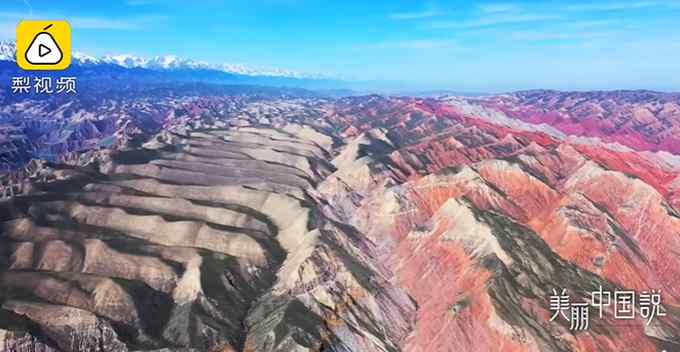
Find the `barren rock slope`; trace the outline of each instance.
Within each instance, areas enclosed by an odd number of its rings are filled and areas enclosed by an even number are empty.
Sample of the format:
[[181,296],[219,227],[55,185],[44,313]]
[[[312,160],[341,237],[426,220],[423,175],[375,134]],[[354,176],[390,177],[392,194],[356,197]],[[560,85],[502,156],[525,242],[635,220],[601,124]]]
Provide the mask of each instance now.
[[291,124],[285,129],[244,127],[239,129],[195,131],[184,135],[164,133],[141,149],[113,152],[101,158],[98,166],[73,170],[62,180],[37,185],[32,193],[6,201],[1,206],[3,236],[0,243],[0,351],[113,351],[193,348],[198,351],[395,351],[411,327],[415,306],[408,296],[388,283],[375,260],[373,245],[349,226],[336,223],[326,215],[313,187],[335,170],[328,160],[332,139],[308,128]]
[[[118,151],[94,151],[87,166],[40,169],[45,178],[25,187],[28,193],[0,202],[0,347],[7,351],[372,351],[634,352],[680,351],[680,206],[680,164],[675,155],[568,137],[547,126],[512,119],[469,101],[370,96],[330,100],[253,101],[216,123],[197,118],[198,124],[166,129],[143,144]],[[600,317],[591,305],[588,329],[573,331],[567,319],[551,319],[550,296],[554,290],[567,289],[572,302],[587,302],[598,288],[606,290],[661,290],[665,315],[650,322],[640,317],[624,321],[615,319],[611,308]]]

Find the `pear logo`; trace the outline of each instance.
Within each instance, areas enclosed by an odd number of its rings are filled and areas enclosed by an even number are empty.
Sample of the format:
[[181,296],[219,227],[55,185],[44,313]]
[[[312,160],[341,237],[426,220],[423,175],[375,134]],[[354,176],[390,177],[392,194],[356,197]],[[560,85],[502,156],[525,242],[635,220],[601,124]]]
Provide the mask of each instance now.
[[41,32],[37,33],[25,53],[25,57],[27,62],[34,65],[53,65],[59,63],[63,57],[63,53],[52,35],[47,31],[52,27],[52,23],[44,28]]

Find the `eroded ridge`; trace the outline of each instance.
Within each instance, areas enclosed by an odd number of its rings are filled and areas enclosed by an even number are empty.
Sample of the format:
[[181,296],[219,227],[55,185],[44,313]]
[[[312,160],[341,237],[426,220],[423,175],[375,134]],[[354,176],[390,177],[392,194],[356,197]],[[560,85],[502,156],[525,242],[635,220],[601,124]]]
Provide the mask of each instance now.
[[287,125],[204,130],[181,133],[162,132],[141,148],[105,153],[95,165],[71,170],[54,182],[34,184],[32,192],[1,203],[0,271],[0,346],[9,351],[109,351],[175,349],[187,348],[202,351],[396,351],[410,329],[416,308],[408,296],[388,283],[386,271],[376,264],[373,244],[350,226],[338,224],[314,188],[336,169],[330,162],[333,139],[306,125]]
[[[403,351],[678,351],[680,331],[678,312],[678,247],[677,168],[650,154],[600,145],[573,143],[545,133],[544,128],[518,130],[491,123],[489,117],[460,112],[460,106],[405,99],[372,97],[364,99],[359,109],[356,99],[329,118],[339,123],[346,142],[332,162],[338,169],[317,187],[328,199],[342,221],[351,224],[378,244],[380,260],[394,272],[394,281],[419,304],[415,328],[401,346]],[[632,290],[639,292],[661,289],[667,315],[647,321],[640,316],[622,323],[612,307],[599,318],[597,305],[590,306],[589,330],[571,330],[567,319],[553,319],[549,299],[554,290],[566,289],[572,302],[593,302],[590,294],[601,288],[605,291]]]

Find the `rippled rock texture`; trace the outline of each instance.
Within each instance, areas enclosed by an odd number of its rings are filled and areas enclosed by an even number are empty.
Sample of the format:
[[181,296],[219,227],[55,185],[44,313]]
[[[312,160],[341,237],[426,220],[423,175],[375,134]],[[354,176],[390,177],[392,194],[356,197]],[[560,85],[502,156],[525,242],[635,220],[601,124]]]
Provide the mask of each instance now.
[[[680,351],[680,256],[679,164],[675,155],[651,148],[613,144],[617,139],[591,139],[596,135],[565,130],[560,124],[513,116],[506,104],[532,96],[523,92],[514,97],[421,99],[372,96],[329,100],[287,100],[243,102],[238,110],[219,119],[164,129],[140,146],[99,151],[75,163],[40,167],[42,178],[30,183],[25,193],[0,202],[0,345],[7,351],[249,351]],[[641,318],[621,323],[610,314],[592,318],[589,330],[574,332],[564,320],[550,321],[549,297],[553,289],[568,289],[574,302],[599,289],[661,290],[667,315],[648,325]],[[576,97],[550,98],[550,91],[531,106],[546,109]],[[624,98],[591,96],[586,97],[606,107]],[[631,104],[643,104],[649,97],[641,93]]]
[[112,152],[94,167],[80,169],[67,179],[39,185],[30,195],[14,198],[2,205],[2,250],[0,342],[6,351],[113,351],[193,348],[200,351],[396,351],[411,327],[416,305],[403,291],[390,284],[375,259],[374,245],[352,228],[327,217],[313,187],[336,169],[328,162],[332,139],[305,126],[289,125],[285,129],[244,127],[227,130],[207,130],[172,136],[173,143],[159,137],[143,149]]
[[[496,117],[483,106],[470,107],[469,101],[366,98],[360,104],[351,99],[337,106],[331,119],[348,128],[342,130],[348,141],[334,162],[339,169],[321,184],[320,189],[343,214],[343,219],[380,244],[381,262],[393,270],[393,281],[408,292],[418,304],[416,326],[401,347],[406,351],[680,351],[677,277],[680,224],[674,191],[679,170],[669,154],[657,154],[579,140],[551,133],[550,126],[534,126]],[[622,323],[610,316],[592,318],[589,331],[573,332],[561,321],[550,321],[549,299],[552,289],[567,289],[573,301],[583,301],[600,287],[607,289],[661,290],[668,315],[647,326],[641,319]]]

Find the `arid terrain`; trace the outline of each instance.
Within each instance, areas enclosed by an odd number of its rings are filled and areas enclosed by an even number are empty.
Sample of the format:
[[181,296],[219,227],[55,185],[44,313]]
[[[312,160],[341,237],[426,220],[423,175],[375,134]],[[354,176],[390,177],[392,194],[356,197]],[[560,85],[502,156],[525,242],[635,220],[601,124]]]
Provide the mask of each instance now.
[[[640,91],[575,93],[532,91],[487,97],[452,97],[427,98],[372,96],[336,98],[267,94],[97,99],[67,102],[21,100],[1,106],[0,157],[4,170],[0,208],[0,351],[34,352],[63,351],[503,351],[680,351],[680,147],[680,95]],[[616,320],[609,311],[601,318],[592,314],[588,330],[572,331],[567,320],[551,320],[549,298],[554,289],[565,289],[579,302],[597,289],[642,291],[661,290],[666,315],[647,324],[645,319]]]

